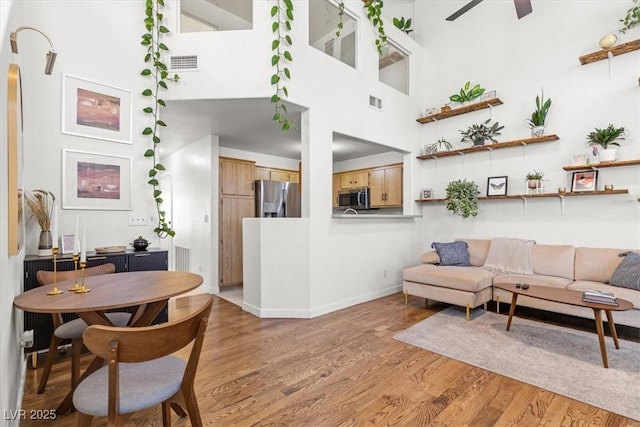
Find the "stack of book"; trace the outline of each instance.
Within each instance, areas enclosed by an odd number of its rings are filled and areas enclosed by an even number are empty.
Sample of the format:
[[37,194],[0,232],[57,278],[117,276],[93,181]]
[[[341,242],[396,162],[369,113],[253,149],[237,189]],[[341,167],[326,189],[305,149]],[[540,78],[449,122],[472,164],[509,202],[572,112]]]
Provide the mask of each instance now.
[[618,306],[618,301],[614,294],[610,292],[595,290],[586,290],[583,293],[582,301],[587,302],[603,304]]

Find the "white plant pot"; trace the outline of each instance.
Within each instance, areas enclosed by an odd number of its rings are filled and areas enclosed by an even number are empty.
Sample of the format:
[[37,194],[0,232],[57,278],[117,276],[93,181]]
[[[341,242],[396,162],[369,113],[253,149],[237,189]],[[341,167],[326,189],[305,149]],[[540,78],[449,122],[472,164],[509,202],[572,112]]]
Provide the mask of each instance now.
[[617,149],[613,148],[608,148],[610,149],[599,149],[598,152],[598,157],[600,162],[612,162],[616,160],[616,157]]
[[546,126],[544,125],[540,125],[542,126],[535,126],[531,128],[531,136],[534,137],[538,137],[543,135],[545,131]]

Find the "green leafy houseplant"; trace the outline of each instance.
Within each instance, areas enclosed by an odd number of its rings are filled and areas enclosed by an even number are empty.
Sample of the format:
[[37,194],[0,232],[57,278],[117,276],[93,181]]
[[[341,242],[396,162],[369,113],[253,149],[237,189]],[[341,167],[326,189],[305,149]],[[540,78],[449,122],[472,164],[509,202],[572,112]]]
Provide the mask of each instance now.
[[345,6],[344,1],[339,1],[338,4],[338,12],[339,22],[337,26],[336,37],[340,37],[341,32],[344,26],[343,22]]
[[551,99],[545,100],[544,96],[544,92],[543,90],[540,96],[536,96],[535,100],[536,108],[531,115],[531,117],[528,121],[530,127],[544,126],[545,124],[547,115],[552,103]]
[[634,6],[629,9],[626,13],[624,18],[619,20],[623,25],[623,27],[619,29],[619,32],[625,34],[627,30],[637,26],[640,22],[640,0],[633,0]]
[[410,28],[412,24],[412,19],[410,18],[406,19],[406,21],[404,17],[399,18],[401,19],[395,18],[393,18],[393,22],[394,26],[407,34],[411,33],[414,30],[410,29]]
[[497,121],[490,125],[491,119],[489,119],[479,124],[474,124],[470,126],[465,130],[460,130],[460,133],[463,135],[462,142],[472,141],[474,146],[480,146],[485,144],[486,140],[490,140],[494,143],[498,141],[493,136],[501,135],[500,131],[505,128],[498,123]]
[[612,124],[610,124],[605,128],[596,128],[587,135],[587,144],[591,146],[596,146],[606,150],[610,148],[610,146],[621,146],[617,141],[625,140],[625,127],[616,127]]
[[539,172],[535,170],[531,171],[533,172],[528,172],[525,177],[525,181],[537,180],[541,180],[543,178],[544,174],[544,172]]
[[380,56],[383,55],[383,47],[386,43],[387,39],[382,18],[382,9],[385,3],[381,0],[363,0],[365,8],[367,12],[367,18],[369,19],[376,30],[377,36],[375,44]]
[[284,116],[288,113],[286,106],[282,102],[281,94],[288,97],[288,89],[283,83],[284,80],[290,80],[291,76],[290,70],[285,64],[292,61],[292,56],[287,47],[292,46],[292,39],[290,35],[284,33],[291,31],[291,22],[294,18],[292,0],[276,0],[276,4],[271,9],[270,13],[272,20],[272,32],[275,37],[272,42],[271,47],[273,53],[271,59],[271,66],[275,67],[275,71],[271,78],[271,83],[275,88],[275,92],[271,97],[271,102],[275,107],[275,111],[273,120],[279,123],[283,130],[295,129],[295,122]]
[[443,137],[440,137],[436,142],[432,144],[426,145],[424,149],[425,151],[424,155],[433,154],[443,149],[447,150],[451,150],[452,148],[452,144],[447,140]]
[[477,216],[478,210],[478,196],[479,192],[476,182],[464,180],[451,181],[446,188],[447,209],[457,215],[467,218],[470,216]]
[[467,81],[464,86],[460,89],[459,93],[451,95],[449,98],[452,102],[465,102],[473,100],[481,96],[486,90],[479,85],[481,84],[477,84],[472,87],[470,81]]
[[142,45],[147,47],[147,52],[144,58],[144,63],[151,63],[150,67],[142,70],[141,75],[153,78],[153,87],[143,90],[142,95],[151,99],[154,106],[144,107],[142,111],[153,116],[153,125],[144,129],[141,134],[152,138],[153,147],[145,151],[144,156],[153,160],[153,165],[148,174],[148,183],[153,189],[153,196],[156,206],[158,222],[153,231],[160,237],[175,236],[175,232],[166,221],[166,213],[162,208],[163,200],[158,178],[158,173],[167,170],[159,161],[158,145],[161,141],[159,134],[159,127],[165,127],[166,123],[159,119],[159,109],[166,106],[165,102],[160,96],[160,91],[168,89],[167,81],[177,82],[180,77],[176,74],[169,76],[166,65],[162,59],[163,53],[168,51],[168,47],[160,39],[170,31],[162,23],[164,15],[160,12],[164,6],[164,0],[145,0],[145,17],[144,21],[146,32],[142,36]]

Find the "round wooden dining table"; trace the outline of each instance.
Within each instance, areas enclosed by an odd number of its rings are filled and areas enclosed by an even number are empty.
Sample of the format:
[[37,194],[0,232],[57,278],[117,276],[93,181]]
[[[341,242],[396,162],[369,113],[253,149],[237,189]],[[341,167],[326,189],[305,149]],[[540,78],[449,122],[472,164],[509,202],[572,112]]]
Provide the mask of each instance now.
[[[203,283],[203,277],[195,273],[168,271],[139,271],[84,277],[84,284],[89,292],[79,293],[68,290],[74,285],[74,280],[38,287],[27,291],[15,297],[13,302],[14,306],[24,311],[40,313],[76,313],[88,324],[112,325],[105,314],[109,310],[130,307],[135,309],[129,323],[131,327],[148,326],[164,308],[170,298],[183,294],[195,289]],[[57,414],[61,415],[71,409],[73,389],[57,408]],[[97,356],[81,377],[80,381],[103,365],[104,361]],[[54,287],[63,292],[57,295],[49,295]]]

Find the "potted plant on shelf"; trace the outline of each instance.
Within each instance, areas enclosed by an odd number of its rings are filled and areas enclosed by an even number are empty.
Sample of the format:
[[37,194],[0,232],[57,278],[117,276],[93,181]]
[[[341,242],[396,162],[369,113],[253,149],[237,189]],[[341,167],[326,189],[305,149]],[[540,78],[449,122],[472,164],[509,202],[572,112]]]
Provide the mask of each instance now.
[[535,102],[536,108],[531,115],[531,118],[527,120],[531,128],[531,136],[534,137],[542,136],[544,133],[546,125],[546,118],[552,102],[551,99],[544,100],[544,91],[542,90],[541,96],[536,96]]
[[472,87],[470,81],[467,81],[464,86],[460,89],[459,93],[451,95],[449,98],[452,102],[456,102],[464,104],[469,102],[479,97],[484,93],[485,89],[480,86],[480,84],[477,84]]
[[468,181],[465,179],[450,182],[446,189],[446,198],[447,202],[446,206],[448,210],[453,212],[453,214],[462,216],[463,218],[467,218],[470,216],[477,216],[478,210],[478,195],[479,193],[477,184],[473,181]]
[[57,237],[51,235],[51,220],[54,208],[55,196],[50,191],[39,190],[34,190],[30,193],[25,193],[25,202],[29,215],[36,220],[41,230],[39,240],[38,255],[50,255],[53,244],[53,237]]
[[525,181],[527,181],[527,187],[531,190],[541,190],[543,187],[543,183],[542,179],[545,173],[534,170],[531,172],[527,173],[525,177]]
[[393,22],[394,26],[407,34],[411,33],[414,30],[410,29],[410,28],[412,24],[412,19],[410,18],[406,19],[406,21],[404,17],[399,18],[401,19],[395,18],[393,18]]
[[435,143],[424,146],[424,155],[430,155],[434,154],[439,151],[440,151],[444,148],[446,151],[451,150],[452,144],[443,137],[440,137]]
[[616,127],[612,124],[610,124],[605,128],[594,128],[594,130],[587,135],[587,144],[591,146],[594,152],[594,156],[597,153],[600,162],[608,162],[615,161],[617,149],[613,147],[618,147],[621,145],[617,142],[625,139],[625,127]]
[[471,141],[474,146],[483,146],[488,139],[494,143],[498,142],[493,136],[501,135],[500,131],[505,128],[498,123],[497,121],[490,125],[491,119],[489,119],[479,124],[474,124],[470,126],[465,130],[460,130],[460,133],[463,135],[462,142]]

